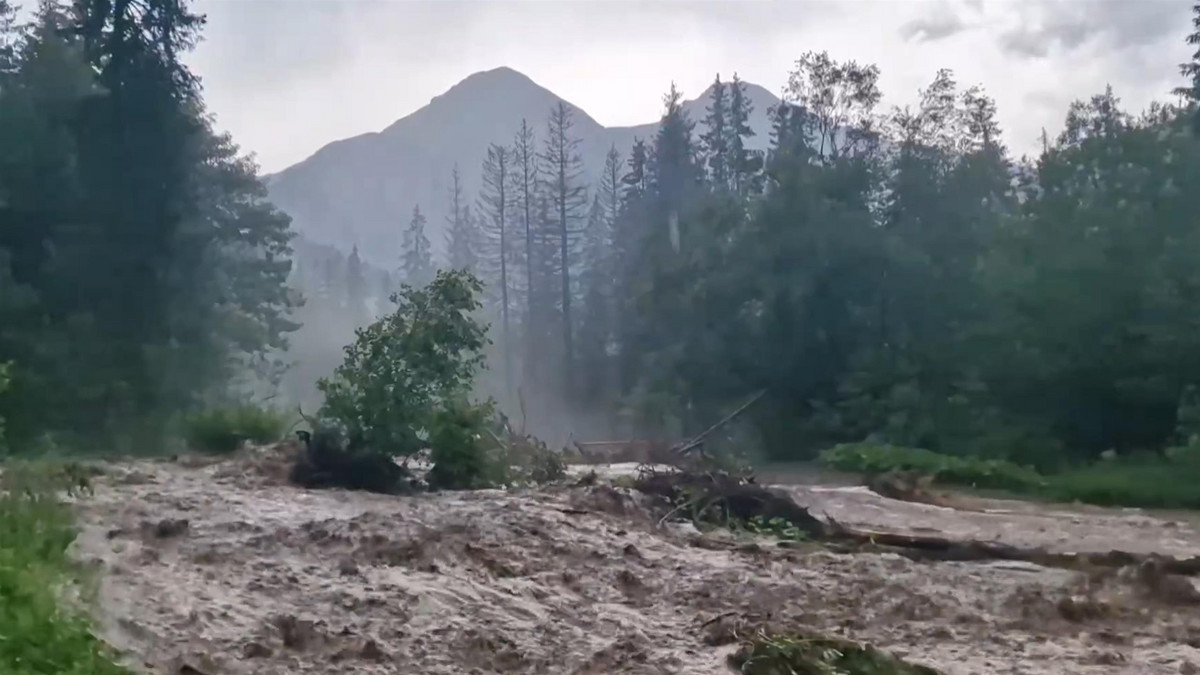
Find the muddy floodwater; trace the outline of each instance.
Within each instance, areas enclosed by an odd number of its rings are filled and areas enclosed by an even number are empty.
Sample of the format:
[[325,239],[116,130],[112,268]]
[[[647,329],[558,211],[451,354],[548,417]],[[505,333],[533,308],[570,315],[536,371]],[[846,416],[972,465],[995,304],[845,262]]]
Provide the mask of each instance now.
[[[639,495],[607,485],[390,497],[340,491],[303,491],[283,485],[247,457],[205,466],[150,461],[109,466],[93,497],[81,503],[83,528],[74,553],[99,568],[103,636],[145,672],[194,674],[389,673],[705,674],[730,672],[725,659],[737,647],[720,634],[722,625],[792,625],[859,640],[948,674],[1200,674],[1200,610],[1194,586],[1151,589],[1124,574],[1093,575],[1017,562],[914,562],[893,553],[836,554],[812,545],[782,548],[773,540],[723,532],[701,534],[688,524],[660,524]],[[842,523],[875,530],[999,541],[1068,552],[1122,550],[1188,557],[1200,553],[1200,531],[1189,521],[1131,511],[1051,507],[990,500],[949,508],[887,500],[858,487],[788,487],[799,503]]]

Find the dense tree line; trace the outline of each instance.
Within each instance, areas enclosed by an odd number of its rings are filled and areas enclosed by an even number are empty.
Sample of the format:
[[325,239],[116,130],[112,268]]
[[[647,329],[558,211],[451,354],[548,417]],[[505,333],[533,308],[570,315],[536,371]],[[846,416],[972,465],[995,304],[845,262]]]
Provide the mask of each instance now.
[[0,362],[11,363],[12,384],[0,403],[14,448],[30,447],[38,438],[85,439],[89,448],[115,444],[140,449],[158,441],[171,416],[231,391],[231,384],[253,372],[266,373],[294,326],[288,318],[296,300],[285,285],[290,266],[289,218],[269,205],[255,166],[226,135],[214,131],[203,104],[198,81],[179,59],[198,41],[204,21],[181,0],[76,0],[70,4],[44,0],[29,25],[21,25],[11,3],[0,0]]
[[[609,153],[597,179],[588,184],[566,104],[513,130],[513,142],[481,149],[482,193],[468,196],[454,174],[448,194],[447,265],[476,272],[487,284],[485,315],[493,326],[492,373],[482,388],[508,409],[585,433],[677,436],[698,431],[755,391],[768,392],[747,416],[764,447],[776,457],[804,457],[830,444],[867,439],[1051,465],[1115,450],[1160,449],[1194,434],[1200,376],[1200,275],[1192,261],[1200,236],[1200,53],[1183,67],[1178,102],[1131,115],[1111,89],[1069,107],[1062,132],[1036,158],[1014,157],[1002,142],[994,102],[978,87],[960,87],[951,71],[938,71],[911,108],[884,108],[875,67],[810,52],[797,61],[773,118],[769,150],[750,152],[749,102],[742,82],[716,80],[703,120],[689,119],[672,85],[656,135]],[[371,271],[356,254],[307,253],[293,270],[288,218],[269,205],[253,164],[210,125],[195,77],[178,60],[198,39],[204,21],[179,0],[43,2],[31,25],[19,25],[10,3],[0,0],[0,361],[12,377],[0,407],[13,447],[25,447],[45,435],[127,445],[155,440],[174,415],[236,391],[237,384],[280,375],[280,357],[297,323],[345,329],[303,331],[289,356],[307,362],[284,376],[310,383],[333,368],[354,327],[377,315],[400,281],[422,285],[437,268],[420,207],[395,228],[405,250],[392,275]],[[1200,6],[1189,44],[1200,44]]]
[[[609,428],[625,433],[674,435],[698,431],[745,397],[763,388],[769,393],[750,415],[765,448],[778,457],[803,457],[834,443],[869,438],[949,452],[1002,456],[1046,466],[1105,452],[1160,449],[1188,435],[1189,394],[1200,381],[1200,274],[1193,263],[1200,236],[1200,143],[1197,139],[1200,57],[1182,67],[1181,102],[1130,115],[1111,89],[1069,107],[1063,132],[1035,158],[1013,157],[1002,141],[994,102],[978,87],[960,87],[950,70],[938,71],[913,107],[884,109],[875,67],[810,52],[795,62],[766,153],[749,152],[748,108],[740,81],[716,83],[699,133],[672,86],[656,137],[639,140],[625,159],[614,149],[597,185],[582,185],[565,105],[551,112],[543,149],[531,171],[511,168],[503,245],[486,253],[485,281],[508,287],[512,326],[524,387],[583,410],[603,410]],[[532,125],[525,125],[507,156],[530,157]],[[1200,6],[1190,41],[1200,40]]]

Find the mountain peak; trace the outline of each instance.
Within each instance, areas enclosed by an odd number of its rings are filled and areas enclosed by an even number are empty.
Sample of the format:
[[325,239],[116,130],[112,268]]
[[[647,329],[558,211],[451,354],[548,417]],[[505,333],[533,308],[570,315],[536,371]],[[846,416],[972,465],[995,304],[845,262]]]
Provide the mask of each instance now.
[[[604,127],[582,110],[513,68],[504,66],[473,73],[434,98],[428,105],[396,121],[382,131],[327,145],[308,159],[274,176],[269,187],[273,201],[292,217],[295,230],[316,242],[334,245],[347,251],[356,243],[361,257],[386,265],[399,258],[397,224],[405,222],[416,204],[426,215],[435,249],[440,248],[447,207],[450,173],[456,164],[461,171],[461,187],[470,201],[482,186],[480,163],[490,144],[510,144],[524,120],[537,132],[544,130],[549,111],[561,101],[574,110],[574,130],[585,167],[584,180],[596,178],[611,147],[628,154],[635,138],[652,139],[659,122],[627,127]],[[756,106],[749,123],[759,133],[751,142],[765,143],[770,125],[766,112],[775,102],[768,91],[750,84],[747,89]],[[707,101],[706,95],[685,103],[694,120],[701,121]]]
[[456,102],[460,99],[468,98],[477,102],[481,99],[496,97],[532,96],[544,99],[556,99],[555,95],[521,72],[506,66],[502,66],[492,69],[473,73],[454,85],[444,93],[431,99],[431,105],[443,102]]
[[507,66],[500,66],[488,70],[480,71],[473,73],[462,80],[459,84],[460,85],[473,81],[490,81],[494,80],[506,83],[523,82],[537,84],[533,80],[523,73]]

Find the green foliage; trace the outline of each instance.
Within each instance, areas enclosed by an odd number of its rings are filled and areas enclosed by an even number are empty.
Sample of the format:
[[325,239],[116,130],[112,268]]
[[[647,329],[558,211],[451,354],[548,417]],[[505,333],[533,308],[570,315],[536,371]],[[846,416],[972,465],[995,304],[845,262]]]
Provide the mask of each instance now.
[[286,319],[295,302],[285,287],[291,255],[288,217],[269,205],[255,166],[228,137],[213,131],[195,78],[183,63],[204,23],[182,0],[136,3],[90,0],[66,8],[61,2],[41,3],[29,29],[15,27],[6,16],[0,21],[0,253],[0,362],[14,361],[11,394],[6,401],[7,431],[12,445],[27,453],[45,435],[85,442],[88,449],[159,450],[170,420],[264,363],[285,344],[284,335],[295,326]]
[[434,411],[429,434],[429,443],[432,449],[433,466],[427,478],[431,487],[443,489],[478,489],[504,484],[506,468],[491,438],[484,437],[494,412],[490,404],[474,406],[458,401],[454,401]]
[[76,491],[81,473],[78,468],[10,463],[0,467],[0,484],[0,672],[15,675],[125,675],[129,671],[114,664],[112,652],[94,636],[87,618],[75,609],[66,607],[60,594],[67,584],[80,583],[80,571],[71,564],[66,551],[76,535],[71,511],[56,496],[57,491]]
[[403,234],[403,257],[401,263],[401,270],[407,283],[416,286],[425,284],[432,278],[434,266],[432,260],[431,245],[426,233],[427,220],[420,210],[420,206],[415,206],[409,223]]
[[[1185,253],[1200,245],[1193,195],[1200,189],[1200,139],[1188,129],[1198,110],[1155,104],[1138,117],[1125,112],[1111,89],[1069,107],[1061,137],[1048,140],[1036,161],[1012,159],[1002,141],[995,103],[978,87],[960,87],[950,70],[939,71],[914,105],[881,115],[877,68],[806,53],[789,76],[784,103],[772,112],[775,128],[762,179],[763,191],[745,194],[729,189],[727,151],[735,139],[707,133],[698,154],[673,90],[652,151],[634,146],[611,252],[615,305],[605,323],[619,327],[613,339],[590,345],[584,378],[592,389],[609,387],[635,434],[679,437],[719,416],[713,412],[750,390],[767,389],[768,398],[750,415],[770,459],[802,460],[829,446],[868,439],[883,445],[919,447],[961,459],[926,462],[941,480],[1019,489],[1039,484],[1029,465],[1045,475],[1092,462],[1110,448],[1120,453],[1187,443],[1197,426],[1196,395],[1187,388],[1200,381],[1200,332],[1194,309],[1200,288],[1200,272]],[[718,87],[710,103],[709,121],[726,126],[733,99]],[[696,178],[696,164],[709,168],[707,180]]]
[[784,518],[776,517],[767,519],[762,516],[755,516],[745,523],[746,529],[757,534],[769,536],[788,541],[803,541],[809,538],[806,532]]
[[430,486],[451,489],[468,489],[550,483],[566,477],[566,467],[562,454],[550,450],[545,443],[534,437],[513,432],[502,418],[497,417],[491,402],[483,405],[455,404],[437,412],[430,436],[434,466],[429,475]]
[[278,441],[286,430],[287,417],[275,410],[251,404],[240,404],[214,408],[184,416],[181,426],[182,436],[191,449],[212,453],[227,453],[236,450],[246,442],[262,444]]
[[938,675],[937,671],[927,667],[913,665],[890,656],[869,646],[841,639],[799,633],[781,634],[760,630],[743,642],[739,650],[729,658],[732,665],[746,675]]
[[838,470],[873,475],[886,473],[893,470],[915,471],[933,477],[937,483],[1023,492],[1038,491],[1047,481],[1036,472],[1007,461],[945,455],[923,449],[868,443],[840,444],[822,452],[819,459],[822,463]]
[[542,484],[562,480],[566,475],[566,465],[564,453],[552,451],[544,442],[531,436],[523,436],[512,434],[507,439],[499,435],[506,476],[504,480],[504,484],[515,485]]
[[1194,487],[1200,478],[1200,444],[1169,448],[1163,455],[1145,454],[1124,457],[1116,456],[1051,474],[1042,475],[1007,461],[945,455],[922,449],[862,443],[840,445],[820,453],[820,462],[839,470],[870,475],[883,474],[893,470],[908,470],[931,476],[940,484],[1003,490],[1055,501],[1089,503],[1094,505],[1156,508],[1200,508],[1200,495]]
[[1170,448],[1161,456],[1149,454],[1113,458],[1048,477],[1047,496],[1058,501],[1075,501],[1104,506],[1118,506],[1152,508],[1177,508],[1200,509],[1200,492],[1195,488],[1200,478],[1200,446],[1193,445]]
[[439,271],[433,281],[421,289],[406,285],[391,298],[396,307],[391,314],[356,332],[356,340],[345,349],[345,360],[332,377],[318,382],[326,401],[319,416],[344,429],[351,445],[391,456],[409,456],[425,448],[437,423],[451,437],[462,432],[457,423],[476,418],[460,407],[467,398],[475,375],[482,362],[482,350],[487,343],[485,328],[472,315],[480,306],[478,297],[482,290],[480,282],[465,270]]

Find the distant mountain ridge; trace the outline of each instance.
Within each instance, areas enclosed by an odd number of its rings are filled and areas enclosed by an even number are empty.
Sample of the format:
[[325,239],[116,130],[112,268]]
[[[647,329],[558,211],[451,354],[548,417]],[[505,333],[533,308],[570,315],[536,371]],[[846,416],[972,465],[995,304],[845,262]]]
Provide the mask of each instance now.
[[[443,251],[445,216],[448,211],[451,170],[458,164],[467,197],[473,203],[480,186],[480,165],[489,143],[511,144],[524,117],[537,135],[540,148],[550,109],[563,99],[511,68],[504,67],[472,74],[423,107],[389,125],[386,129],[328,143],[308,158],[267,178],[272,201],[293,217],[293,229],[315,242],[332,245],[347,252],[356,243],[365,260],[392,270],[399,259],[400,233],[418,203],[430,222],[428,233],[436,252]],[[636,137],[650,139],[657,131],[658,121],[631,127],[603,127],[577,105],[563,101],[574,110],[574,133],[581,141],[580,148],[590,183],[602,168],[605,154],[614,145],[626,159]],[[779,99],[762,87],[747,83],[747,96],[754,106],[749,125],[757,132],[751,147],[766,147],[769,128],[768,111]],[[708,91],[684,104],[700,134],[708,96]]]

